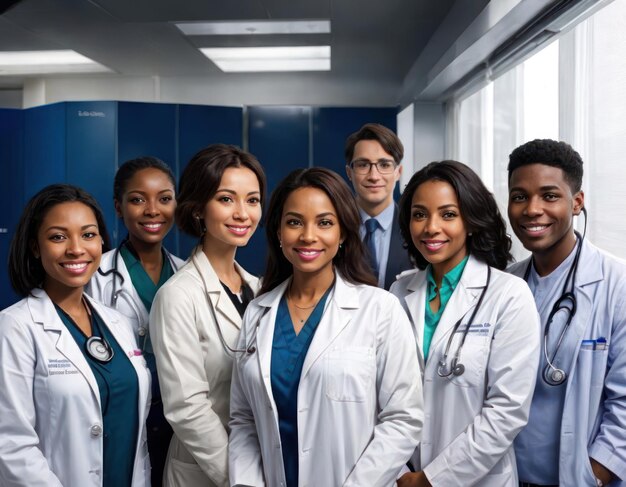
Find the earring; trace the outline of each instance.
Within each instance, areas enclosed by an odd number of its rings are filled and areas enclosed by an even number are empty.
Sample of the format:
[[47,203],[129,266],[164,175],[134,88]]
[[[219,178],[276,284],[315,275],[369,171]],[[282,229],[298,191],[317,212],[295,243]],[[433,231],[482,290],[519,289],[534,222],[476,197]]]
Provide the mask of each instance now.
[[279,241],[279,247],[282,248],[282,241]]
[[469,236],[471,237],[473,234],[472,232],[469,232],[468,235]]
[[339,243],[339,249],[342,249],[342,243]]

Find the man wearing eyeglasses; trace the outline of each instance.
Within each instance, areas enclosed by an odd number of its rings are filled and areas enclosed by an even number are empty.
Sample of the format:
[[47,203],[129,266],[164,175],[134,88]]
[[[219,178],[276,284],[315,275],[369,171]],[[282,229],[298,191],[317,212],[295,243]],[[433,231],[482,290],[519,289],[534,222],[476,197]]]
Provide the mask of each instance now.
[[362,221],[361,228],[361,235],[368,252],[370,266],[377,277],[379,286],[388,290],[398,274],[413,267],[403,246],[398,223],[398,209],[393,199],[394,188],[402,172],[403,145],[395,133],[382,125],[370,123],[365,125],[347,138],[345,150],[346,171],[355,191]]

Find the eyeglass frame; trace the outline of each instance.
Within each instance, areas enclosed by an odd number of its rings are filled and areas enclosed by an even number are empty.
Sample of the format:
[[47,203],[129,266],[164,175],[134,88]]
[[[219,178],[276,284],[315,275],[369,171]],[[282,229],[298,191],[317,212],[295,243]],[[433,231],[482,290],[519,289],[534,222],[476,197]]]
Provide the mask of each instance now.
[[[375,162],[365,159],[357,159],[350,162],[348,166],[349,166],[351,170],[355,172],[356,174],[365,175],[369,174],[372,170],[372,167],[376,167],[376,170],[381,174],[392,174],[396,169],[400,165],[395,160],[382,158]],[[366,171],[362,172],[354,167],[354,163],[362,162],[363,163],[368,162],[369,166]],[[379,164],[383,163],[392,163],[392,169],[389,171],[381,171]]]

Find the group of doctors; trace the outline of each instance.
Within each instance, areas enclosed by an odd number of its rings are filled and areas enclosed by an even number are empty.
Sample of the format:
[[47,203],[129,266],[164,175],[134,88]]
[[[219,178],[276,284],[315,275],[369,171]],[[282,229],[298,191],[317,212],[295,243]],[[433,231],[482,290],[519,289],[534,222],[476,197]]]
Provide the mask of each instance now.
[[[267,195],[264,171],[254,156],[233,146],[211,145],[194,156],[181,176],[177,193],[169,166],[149,156],[122,164],[113,184],[115,208],[128,230],[128,237],[110,252],[103,216],[92,196],[70,185],[51,185],[34,196],[25,209],[10,248],[9,273],[13,287],[25,298],[0,313],[0,486],[391,486],[626,486],[626,353],[626,266],[596,248],[574,229],[574,217],[584,211],[581,158],[567,143],[537,139],[518,148],[510,155],[508,216],[512,229],[532,256],[511,266],[511,241],[492,194],[469,167],[454,161],[433,162],[414,174],[392,212],[414,268],[400,274],[388,293],[376,268],[375,247],[363,242],[365,217],[349,188],[340,176],[324,168],[298,169],[279,182],[266,210],[267,266],[261,282],[235,262],[236,248],[246,245],[259,224]],[[397,182],[403,166],[385,147],[395,133],[373,125],[349,139],[348,175],[375,195],[381,179]],[[199,241],[186,263],[166,251],[162,242],[174,223]]]

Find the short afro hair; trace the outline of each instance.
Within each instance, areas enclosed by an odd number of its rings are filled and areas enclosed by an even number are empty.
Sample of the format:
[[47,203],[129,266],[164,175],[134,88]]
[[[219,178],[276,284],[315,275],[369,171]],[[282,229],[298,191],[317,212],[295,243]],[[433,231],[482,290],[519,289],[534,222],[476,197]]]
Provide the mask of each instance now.
[[562,169],[565,178],[574,193],[578,192],[582,189],[583,163],[581,156],[568,144],[564,142],[547,139],[535,139],[516,148],[509,156],[508,173],[509,181],[514,170],[520,167],[531,164],[539,163]]

